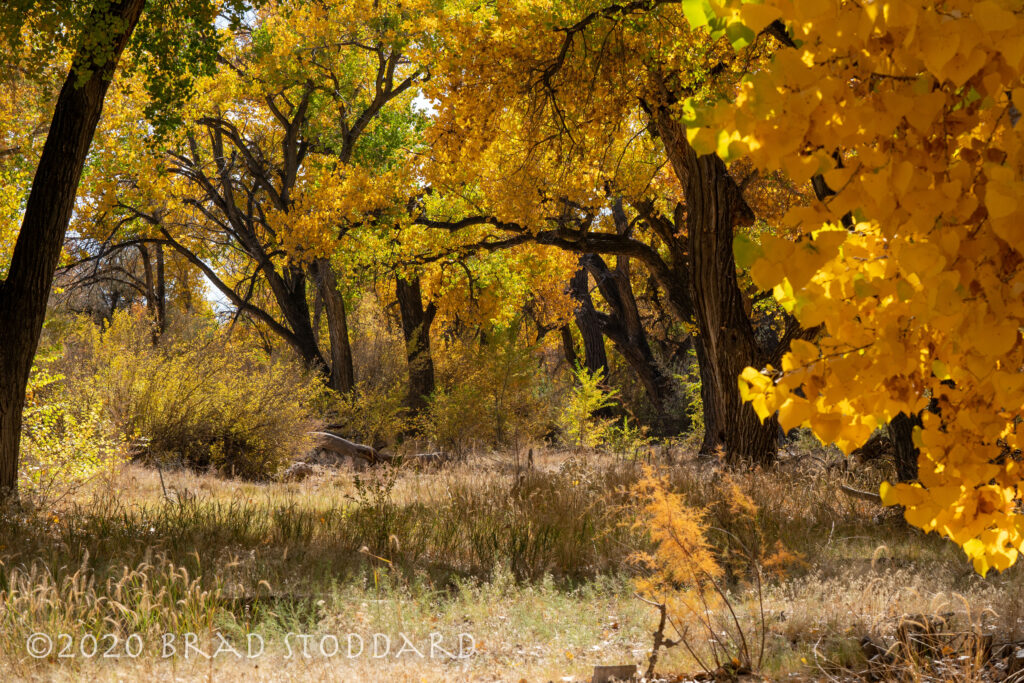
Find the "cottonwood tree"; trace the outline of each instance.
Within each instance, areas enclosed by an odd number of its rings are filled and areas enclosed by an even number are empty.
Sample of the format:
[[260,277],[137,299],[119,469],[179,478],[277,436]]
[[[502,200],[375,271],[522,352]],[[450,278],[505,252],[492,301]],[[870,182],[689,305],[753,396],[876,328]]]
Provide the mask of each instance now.
[[[452,19],[459,27],[426,88],[440,106],[433,132],[431,183],[437,190],[465,195],[469,207],[463,216],[423,217],[423,223],[450,230],[486,224],[497,230],[581,253],[612,255],[642,264],[664,292],[664,301],[681,322],[694,324],[706,425],[705,452],[723,451],[736,462],[768,464],[775,458],[778,426],[770,420],[762,423],[740,396],[736,379],[745,366],[762,366],[780,355],[792,339],[812,334],[793,320],[772,339],[763,344],[750,321],[750,301],[738,283],[732,245],[734,232],[755,224],[750,194],[772,177],[756,175],[735,177],[715,150],[699,154],[690,143],[687,126],[673,109],[677,101],[728,92],[779,43],[766,33],[737,56],[727,41],[713,39],[704,32],[691,31],[683,5],[654,1],[613,4],[585,2],[543,8],[512,6],[465,11]],[[621,199],[644,229],[633,235],[618,234],[608,215],[615,199]]]
[[[353,389],[354,378],[345,303],[339,284],[340,247],[347,233],[391,206],[392,187],[408,181],[400,160],[403,140],[416,129],[416,115],[410,105],[414,87],[426,74],[411,62],[405,50],[419,18],[412,9],[389,3],[271,2],[251,17],[253,23],[220,54],[221,71],[208,80],[183,115],[187,119],[178,136],[137,172],[126,191],[116,190],[115,213],[135,215],[153,243],[164,243],[190,261],[233,306],[291,346],[307,364],[324,369],[332,387],[342,392]],[[322,353],[318,328],[320,311],[326,316],[330,352]]]
[[4,280],[0,284],[0,494],[8,497],[16,491],[21,420],[26,385],[43,324],[50,287],[74,204],[78,185],[111,80],[133,35],[133,53],[138,67],[147,77],[153,97],[148,113],[155,114],[186,93],[194,75],[209,67],[216,50],[216,30],[212,24],[220,5],[238,11],[241,2],[215,3],[209,0],[97,0],[93,2],[55,1],[40,3],[17,0],[0,8],[0,26],[5,50],[4,69],[19,68],[31,76],[34,64],[63,55],[70,65],[56,99],[46,137],[22,209],[22,221]]
[[711,20],[749,34],[775,22],[787,26],[793,43],[744,83],[735,99],[707,108],[680,101],[675,112],[700,126],[692,142],[699,150],[722,146],[764,169],[782,169],[798,180],[820,173],[829,190],[823,200],[788,211],[778,226],[799,239],[763,236],[758,245],[737,245],[759,286],[769,289],[804,325],[822,326],[825,335],[818,342],[800,341],[776,365],[748,367],[742,374],[743,393],[762,417],[776,413],[784,427],[807,425],[824,441],[834,441],[847,452],[864,442],[873,429],[901,414],[921,416],[912,438],[920,450],[916,482],[882,486],[883,502],[903,505],[908,522],[958,542],[980,573],[1015,563],[1024,539],[1024,520],[1017,505],[1021,497],[1021,413],[1024,406],[1024,350],[1020,330],[1024,320],[1024,232],[1024,136],[1019,120],[1024,94],[1024,11],[1018,3],[952,1],[941,3],[766,2],[762,4],[716,3],[724,18]]

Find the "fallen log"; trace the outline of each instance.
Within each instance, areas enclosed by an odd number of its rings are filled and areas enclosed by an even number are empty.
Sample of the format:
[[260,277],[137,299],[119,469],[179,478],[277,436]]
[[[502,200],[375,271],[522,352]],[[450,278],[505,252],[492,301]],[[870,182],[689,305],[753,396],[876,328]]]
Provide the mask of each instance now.
[[446,458],[444,454],[439,452],[404,455],[394,455],[380,451],[370,446],[356,443],[344,438],[328,432],[319,431],[310,433],[314,440],[313,444],[314,448],[325,450],[337,455],[360,459],[366,461],[370,464],[399,464],[403,462],[417,462],[423,464],[435,464],[444,462]]

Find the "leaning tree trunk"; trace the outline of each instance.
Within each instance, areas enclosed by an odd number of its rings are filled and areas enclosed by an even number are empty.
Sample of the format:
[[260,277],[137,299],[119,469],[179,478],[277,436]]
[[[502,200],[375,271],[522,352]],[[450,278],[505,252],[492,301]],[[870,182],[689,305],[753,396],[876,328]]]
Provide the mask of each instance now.
[[435,376],[430,343],[430,330],[436,311],[436,306],[432,303],[424,308],[422,298],[420,279],[415,277],[411,282],[399,276],[396,280],[396,293],[407,352],[409,382],[407,402],[412,411],[418,411],[426,407],[426,401],[435,388]]
[[[111,25],[113,29],[101,35],[103,44],[80,49],[59,94],[47,137],[35,174],[7,277],[0,285],[0,497],[16,495],[21,423],[27,383],[42,328],[52,281],[72,211],[83,168],[101,113],[104,99],[117,64],[144,7],[145,0],[120,0],[89,17],[90,26]],[[83,83],[79,83],[81,74],[90,74]]]
[[654,355],[647,338],[631,283],[629,261],[626,256],[619,256],[614,270],[610,269],[600,255],[588,254],[581,258],[581,262],[596,281],[599,290],[609,307],[610,315],[597,314],[590,303],[589,314],[599,320],[601,330],[612,342],[619,353],[638,377],[655,411],[661,415],[672,394],[673,386],[671,378],[663,372]]
[[312,318],[307,297],[307,274],[305,269],[297,265],[291,265],[285,268],[282,274],[278,274],[269,259],[263,269],[278,307],[287,323],[287,340],[305,364],[322,372],[330,386],[332,381],[331,368],[322,355],[313,330]]

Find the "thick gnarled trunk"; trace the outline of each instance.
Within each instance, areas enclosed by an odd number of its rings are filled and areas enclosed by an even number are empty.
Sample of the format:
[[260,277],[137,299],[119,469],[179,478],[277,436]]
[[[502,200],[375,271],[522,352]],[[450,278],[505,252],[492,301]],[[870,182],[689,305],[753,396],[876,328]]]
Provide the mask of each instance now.
[[757,465],[770,465],[777,456],[778,423],[774,417],[761,422],[750,405],[744,403],[739,392],[738,379],[745,366],[762,367],[767,359],[755,337],[737,280],[733,248],[734,228],[751,223],[754,217],[722,160],[713,154],[698,157],[686,138],[685,131],[666,108],[658,108],[653,117],[674,171],[685,189],[689,260],[689,295],[698,332],[696,342],[702,383],[705,423],[704,452],[722,452],[730,462]]
[[[16,494],[19,454],[20,434],[27,382],[41,332],[52,281],[72,211],[83,168],[102,110],[103,102],[117,63],[145,5],[145,0],[121,0],[89,17],[90,25],[105,25],[113,20],[117,29],[105,34],[107,50],[92,48],[77,55],[58,97],[50,127],[35,174],[7,277],[0,286],[0,496],[7,497]],[[93,63],[93,54],[105,54],[106,62],[99,64]],[[84,83],[79,83],[79,75],[87,70],[92,73]]]
[[742,401],[737,380],[745,367],[763,367],[766,358],[756,339],[737,280],[733,251],[733,230],[739,219],[734,213],[739,205],[734,193],[739,191],[718,156],[708,155],[697,159],[697,173],[691,175],[687,184],[687,221],[690,250],[691,293],[699,335],[698,345],[706,430],[703,448],[706,452],[722,450],[730,461],[766,465],[775,461],[779,427],[774,416],[761,422],[750,405]]

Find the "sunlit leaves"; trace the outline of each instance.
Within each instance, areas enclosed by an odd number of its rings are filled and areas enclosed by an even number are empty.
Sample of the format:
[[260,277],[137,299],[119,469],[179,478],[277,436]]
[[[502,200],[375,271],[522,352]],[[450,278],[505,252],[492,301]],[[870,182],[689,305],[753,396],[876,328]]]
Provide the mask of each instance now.
[[[804,235],[793,244],[764,238],[759,245],[738,239],[735,252],[760,287],[773,288],[779,301],[806,326],[821,325],[825,334],[812,352],[795,346],[778,370],[748,371],[740,380],[743,392],[763,416],[778,410],[783,426],[809,425],[820,437],[849,451],[862,443],[872,427],[900,413],[924,413],[924,427],[914,436],[921,449],[919,483],[882,487],[885,503],[904,505],[909,522],[949,537],[962,546],[980,573],[1012,565],[1024,540],[1022,518],[1013,501],[1021,496],[1020,419],[1024,405],[1024,348],[1020,331],[1024,321],[1023,208],[1019,199],[1024,188],[1024,136],[1019,125],[1019,93],[1024,75],[1024,14],[1019,4],[995,2],[908,3],[790,2],[770,0],[758,6],[729,1],[715,4],[720,15],[759,28],[774,17],[785,21],[798,47],[779,46],[770,67],[746,80],[735,100],[700,114],[711,134],[745,141],[751,161],[762,169],[781,169],[799,183],[820,172],[834,195],[809,207],[796,206],[782,219],[778,230]],[[838,226],[846,219],[851,230],[818,233],[823,224]]]

